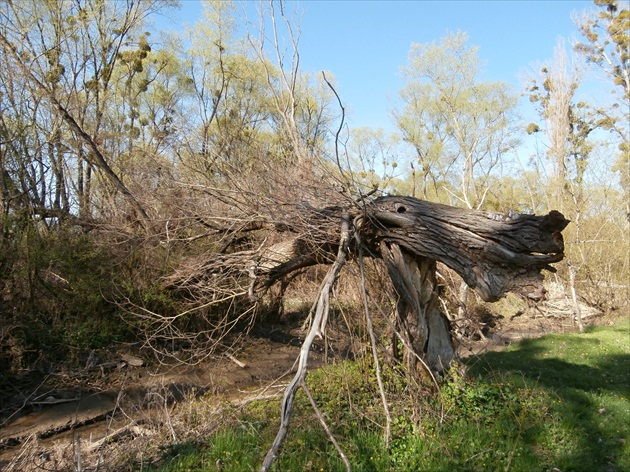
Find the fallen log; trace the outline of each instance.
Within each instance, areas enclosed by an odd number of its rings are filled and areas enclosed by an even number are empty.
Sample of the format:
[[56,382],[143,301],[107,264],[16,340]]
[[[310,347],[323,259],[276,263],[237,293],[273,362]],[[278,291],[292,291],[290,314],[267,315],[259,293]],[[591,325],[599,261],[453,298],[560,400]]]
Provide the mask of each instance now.
[[569,222],[555,210],[544,216],[494,213],[468,210],[406,197],[381,197],[366,208],[363,226],[364,236],[373,253],[381,255],[386,264],[390,278],[398,296],[396,308],[396,321],[406,342],[416,352],[406,353],[405,358],[411,370],[415,369],[415,354],[423,356],[426,363],[433,368],[440,369],[447,367],[455,356],[455,348],[448,319],[440,309],[436,273],[436,261],[444,264],[459,274],[467,284],[477,292],[483,300],[490,302],[496,301],[511,291],[535,301],[545,299],[542,269],[555,271],[550,264],[562,260],[564,246],[561,232]]
[[337,259],[342,221],[349,221],[351,237],[348,247],[347,261],[362,255],[383,259],[397,296],[395,325],[415,353],[406,356],[410,363],[418,354],[433,368],[439,369],[448,366],[455,354],[448,320],[441,310],[436,275],[437,262],[443,263],[461,276],[467,285],[476,291],[484,301],[494,302],[512,291],[536,302],[545,298],[542,269],[554,271],[553,264],[565,257],[562,231],[569,222],[557,210],[542,216],[512,213],[504,214],[471,210],[400,196],[383,196],[345,206],[337,205],[318,209],[303,203],[296,204],[281,215],[283,224],[275,224],[271,221],[261,226],[265,240],[257,249],[217,254],[215,258],[201,262],[196,271],[188,271],[170,281],[171,285],[192,293],[197,286],[201,292],[197,300],[229,300],[248,293],[251,303],[258,303],[273,286],[280,286],[275,296],[281,298],[288,282],[305,268],[318,264],[331,264]]

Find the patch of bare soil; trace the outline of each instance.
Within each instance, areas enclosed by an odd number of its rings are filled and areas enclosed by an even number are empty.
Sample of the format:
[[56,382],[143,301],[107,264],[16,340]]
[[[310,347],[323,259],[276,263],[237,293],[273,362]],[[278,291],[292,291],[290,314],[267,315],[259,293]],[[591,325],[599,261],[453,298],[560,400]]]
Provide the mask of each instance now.
[[[273,384],[286,385],[287,378],[293,371],[302,341],[302,333],[297,327],[287,327],[283,329],[273,328],[265,333],[252,333],[239,351],[235,354],[210,357],[194,365],[167,366],[150,360],[151,356],[126,352],[92,352],[85,369],[77,372],[54,373],[34,391],[26,395],[21,393],[3,401],[4,408],[0,417],[0,471],[65,470],[62,464],[76,464],[79,453],[86,457],[92,451],[100,450],[109,443],[132,436],[147,435],[153,423],[163,424],[187,399],[202,398],[208,404],[218,405],[222,402],[232,402],[261,392],[274,395],[281,390]],[[323,348],[311,354],[311,364],[317,367],[323,360]]]
[[[234,355],[209,358],[195,365],[164,366],[137,352],[94,352],[82,372],[54,373],[55,382],[42,383],[41,388],[27,395],[20,394],[2,405],[11,405],[1,412],[0,421],[0,471],[75,470],[77,464],[83,464],[79,470],[117,470],[116,462],[108,452],[117,442],[124,443],[128,455],[146,456],[148,444],[176,443],[183,434],[191,434],[191,427],[201,435],[210,431],[217,425],[196,418],[201,408],[214,413],[219,422],[229,415],[229,409],[245,402],[250,398],[277,396],[281,394],[295,366],[304,333],[297,326],[271,327],[266,333],[253,333]],[[460,356],[464,357],[502,348],[520,339],[536,337],[553,332],[573,332],[577,329],[572,318],[554,318],[547,316],[515,315],[509,319],[489,313],[487,317],[459,328],[463,339],[459,347]],[[326,358],[321,344],[311,355],[311,368],[320,365]],[[58,388],[43,390],[45,384],[58,384]],[[198,401],[193,409],[189,400]],[[138,443],[133,453],[131,443]]]

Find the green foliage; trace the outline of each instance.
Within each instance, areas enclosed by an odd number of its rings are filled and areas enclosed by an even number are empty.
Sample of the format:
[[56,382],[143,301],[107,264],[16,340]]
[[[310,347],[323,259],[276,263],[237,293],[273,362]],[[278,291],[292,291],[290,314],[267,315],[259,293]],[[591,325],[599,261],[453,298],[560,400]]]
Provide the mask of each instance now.
[[457,412],[457,420],[473,421],[487,424],[495,420],[498,414],[505,410],[505,402],[514,405],[519,405],[519,394],[508,385],[495,382],[489,384],[484,382],[474,383],[466,382],[458,371],[457,366],[451,369],[447,383],[442,386],[440,400],[444,408],[446,417],[450,416],[451,411]]
[[488,369],[504,373],[512,384],[520,387],[530,382],[536,382],[538,387],[545,393],[546,412],[542,421],[523,438],[535,449],[542,463],[555,466],[561,470],[599,470],[610,465],[624,471],[628,467],[630,459],[628,444],[629,435],[628,422],[628,404],[630,397],[630,381],[625,367],[630,359],[630,347],[627,343],[630,327],[627,317],[620,319],[616,326],[605,328],[592,328],[582,335],[552,335],[544,338],[526,341],[501,353],[488,353],[471,371],[482,374]]
[[527,133],[530,134],[536,133],[540,131],[540,127],[536,124],[535,123],[531,123],[527,125],[526,130]]
[[591,61],[601,67],[612,76],[614,84],[620,86],[624,91],[625,100],[630,100],[630,84],[628,74],[630,63],[630,57],[628,50],[630,23],[630,11],[625,3],[619,4],[618,0],[595,0],[594,4],[600,8],[598,14],[589,16],[578,24],[580,31],[588,41],[584,43],[579,43],[574,47]]
[[448,182],[459,198],[470,207],[475,207],[481,203],[491,171],[518,142],[513,127],[517,98],[505,83],[480,82],[481,62],[477,54],[479,48],[467,46],[468,36],[464,33],[449,34],[438,43],[414,44],[409,55],[408,64],[403,70],[406,83],[400,94],[405,107],[394,112],[397,126],[406,142],[412,146],[416,153],[418,168],[413,177],[419,179],[419,197],[426,199],[431,193],[437,193],[437,183]]
[[2,330],[11,334],[2,342],[16,346],[12,352],[3,351],[11,371],[33,368],[35,362],[58,362],[75,352],[109,346],[114,342],[129,339],[130,334],[126,326],[120,322],[119,314],[112,302],[118,277],[111,253],[96,245],[91,237],[69,228],[61,228],[50,231],[43,228],[29,227],[21,235],[10,263],[5,264],[5,271],[0,279],[0,290],[4,295],[0,303],[0,308],[6,315],[0,319]]

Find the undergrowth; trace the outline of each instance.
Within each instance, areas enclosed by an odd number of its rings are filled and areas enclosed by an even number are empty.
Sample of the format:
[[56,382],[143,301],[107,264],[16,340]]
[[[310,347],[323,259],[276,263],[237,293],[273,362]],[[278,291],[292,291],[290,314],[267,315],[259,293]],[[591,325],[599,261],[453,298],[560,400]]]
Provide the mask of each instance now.
[[[391,441],[387,446],[383,439],[384,416],[371,365],[366,361],[349,361],[326,366],[308,375],[308,384],[329,426],[356,471],[630,471],[629,429],[630,393],[630,324],[626,318],[611,327],[593,328],[582,334],[552,335],[519,343],[505,350],[467,359],[462,365],[455,366],[440,379],[440,392],[431,394],[429,385],[408,383],[402,372],[392,368],[385,369],[385,382],[393,420]],[[188,471],[246,471],[257,470],[278,429],[279,399],[249,403],[213,435],[164,449],[159,467],[152,470],[163,472]],[[288,438],[272,470],[341,471],[345,466],[324,432],[304,395],[299,394]]]

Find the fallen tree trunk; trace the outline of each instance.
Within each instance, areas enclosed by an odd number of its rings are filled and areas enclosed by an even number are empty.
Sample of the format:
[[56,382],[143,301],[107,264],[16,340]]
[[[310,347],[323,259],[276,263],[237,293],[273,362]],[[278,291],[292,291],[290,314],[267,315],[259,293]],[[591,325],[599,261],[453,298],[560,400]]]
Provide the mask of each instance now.
[[562,260],[564,248],[561,232],[569,222],[556,210],[544,216],[517,214],[502,214],[469,210],[423,201],[408,197],[381,197],[368,207],[367,213],[372,223],[372,241],[399,245],[406,252],[441,262],[457,272],[471,288],[475,289],[484,301],[496,301],[510,291],[518,293],[532,300],[540,300],[544,298],[541,269],[555,270],[549,265]]
[[[533,301],[544,299],[542,268],[554,271],[550,264],[560,261],[563,257],[564,246],[561,232],[569,222],[555,210],[544,216],[517,214],[502,214],[458,208],[408,197],[384,196],[367,203],[354,211],[355,232],[360,232],[360,239],[367,247],[369,254],[383,259],[398,298],[396,302],[396,325],[407,344],[433,368],[441,369],[449,365],[455,354],[448,320],[440,309],[436,273],[436,262],[441,262],[459,274],[467,284],[477,292],[484,301],[493,302],[513,291]],[[300,220],[309,221],[318,228],[316,238],[311,231],[297,234],[264,250],[255,271],[256,284],[266,289],[298,269],[332,260],[339,234],[334,231],[341,219],[341,206],[319,210],[302,206]],[[415,356],[409,352],[405,357],[411,368]]]
[[[504,215],[480,211],[472,211],[405,197],[381,197],[366,208],[366,239],[385,261],[391,281],[398,296],[396,307],[396,320],[407,343],[432,368],[441,369],[447,367],[456,355],[448,320],[440,309],[436,275],[436,261],[443,263],[458,273],[470,287],[476,290],[483,300],[493,302],[512,291],[534,300],[542,300],[544,296],[542,269],[554,270],[549,264],[562,260],[564,247],[561,232],[568,223],[560,213],[552,212],[546,216],[522,215]],[[414,371],[413,353],[406,353],[405,358],[410,369]]]
[[[393,324],[403,339],[405,346],[414,352],[404,355],[411,368],[419,355],[431,368],[440,369],[448,366],[455,354],[448,318],[441,312],[436,275],[436,263],[443,263],[461,276],[467,285],[476,291],[483,300],[490,302],[498,300],[509,292],[515,292],[531,300],[538,301],[544,298],[542,269],[554,271],[551,265],[563,258],[564,245],[561,232],[569,222],[555,210],[543,216],[475,211],[424,201],[409,197],[386,196],[348,206],[334,206],[318,209],[305,204],[297,204],[282,216],[280,223],[271,219],[259,229],[264,232],[264,242],[256,249],[222,253],[171,279],[171,285],[193,292],[200,289],[199,301],[221,300],[248,294],[252,303],[258,303],[264,294],[278,284],[280,297],[287,283],[304,268],[318,264],[333,264],[339,249],[341,222],[346,214],[352,223],[349,229],[352,236],[348,249],[348,260],[359,255],[357,244],[361,244],[365,255],[383,259],[396,294],[396,318]],[[231,238],[237,240],[239,234],[232,234]]]

